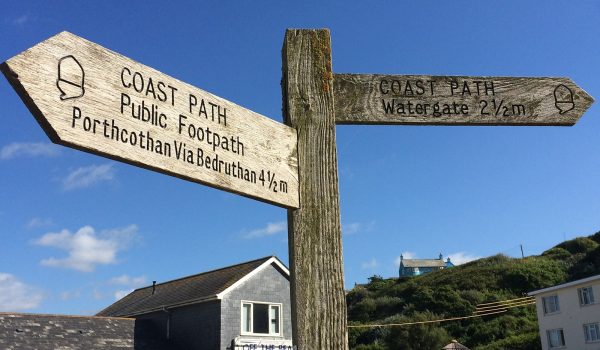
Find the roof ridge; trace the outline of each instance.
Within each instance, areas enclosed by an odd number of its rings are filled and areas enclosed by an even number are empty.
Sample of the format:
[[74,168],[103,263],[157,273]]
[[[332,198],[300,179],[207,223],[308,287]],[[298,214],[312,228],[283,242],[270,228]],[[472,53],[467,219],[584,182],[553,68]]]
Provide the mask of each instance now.
[[0,312],[0,316],[7,316],[11,315],[22,316],[31,316],[50,317],[73,318],[83,318],[106,319],[111,319],[136,320],[130,317],[108,316],[86,315],[70,315],[66,314],[46,313],[36,313],[18,312],[14,312],[4,311]]
[[[136,289],[123,298],[101,310],[98,314],[124,315],[131,316],[135,310],[142,310],[146,311],[171,305],[178,305],[184,303],[194,302],[200,300],[208,300],[207,297],[216,297],[225,290],[241,280],[249,273],[269,264],[277,268],[280,264],[285,269],[281,273],[285,275],[287,271],[284,264],[276,256],[272,255],[196,274],[182,277],[164,282],[156,285],[158,300],[153,292],[152,285]],[[208,287],[199,293],[190,293],[189,287],[199,282],[197,281],[204,281]],[[189,291],[173,298],[169,297],[165,297],[164,291],[173,291],[173,288],[182,288]]]
[[[273,255],[267,256],[249,261],[239,263],[228,266],[207,271],[174,279],[159,283],[156,283],[156,287],[162,285],[195,277],[202,275],[219,271],[232,268],[243,265],[254,263],[262,260],[266,261],[272,258],[279,259]],[[142,290],[153,287],[153,285],[148,285],[148,286],[135,289],[134,292],[137,291]]]

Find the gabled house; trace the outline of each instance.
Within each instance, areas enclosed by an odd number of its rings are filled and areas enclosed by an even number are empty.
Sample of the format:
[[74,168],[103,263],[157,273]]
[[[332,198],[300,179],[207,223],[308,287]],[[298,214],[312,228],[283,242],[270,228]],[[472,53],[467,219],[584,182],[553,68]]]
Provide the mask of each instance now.
[[286,266],[276,257],[271,256],[158,284],[138,289],[98,313],[97,316],[123,317],[136,318],[136,324],[143,325],[145,329],[153,329],[154,334],[173,348],[182,349],[224,350],[229,349],[292,349],[292,336],[290,302],[289,272]]
[[405,259],[401,253],[400,258],[399,277],[416,276],[435,271],[455,266],[454,265],[449,258],[449,256],[445,262],[441,253],[438,259]]

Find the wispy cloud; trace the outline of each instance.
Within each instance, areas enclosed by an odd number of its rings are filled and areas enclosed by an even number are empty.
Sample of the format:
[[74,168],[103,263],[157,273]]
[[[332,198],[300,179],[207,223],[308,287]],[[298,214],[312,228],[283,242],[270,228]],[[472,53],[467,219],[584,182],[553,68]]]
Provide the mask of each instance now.
[[368,232],[372,231],[375,225],[375,221],[370,221],[372,222],[364,223],[357,222],[342,224],[342,233],[346,235],[350,235],[362,232]]
[[54,144],[48,143],[12,143],[2,147],[0,150],[0,160],[6,160],[13,159],[19,157],[52,157],[60,155],[60,148]]
[[12,24],[15,25],[19,25],[19,26],[23,25],[28,22],[30,18],[29,17],[27,14],[24,14],[12,20]]
[[351,223],[347,224],[343,224],[342,227],[342,232],[349,235],[352,234],[359,232],[361,228],[361,224],[359,223]]
[[146,284],[146,276],[131,277],[125,274],[117,277],[112,278],[109,282],[109,284],[117,285],[121,285],[133,287],[138,287],[143,285]]
[[33,242],[38,245],[57,248],[68,252],[68,256],[63,258],[56,258],[52,257],[42,260],[41,264],[45,266],[66,268],[86,272],[90,272],[94,270],[97,265],[102,265],[115,264],[117,261],[117,253],[128,248],[131,243],[137,236],[138,229],[136,225],[131,225],[124,228],[103,231],[100,235],[96,234],[94,228],[90,226],[84,226],[74,233],[65,229],[57,233],[48,233]]
[[146,276],[131,277],[127,275],[122,275],[117,277],[112,278],[108,283],[114,285],[126,286],[126,289],[121,289],[114,291],[113,295],[116,301],[124,297],[130,293],[136,288],[146,285]]
[[373,257],[370,261],[364,262],[361,265],[361,269],[364,270],[372,270],[378,267],[379,265],[376,259],[374,258]]
[[47,218],[42,218],[34,217],[36,218],[32,218],[27,224],[26,227],[29,229],[39,228],[52,226],[53,225],[53,221],[51,219]]
[[99,166],[95,165],[85,167],[81,167],[71,172],[63,181],[63,188],[66,190],[71,190],[89,187],[101,181],[111,181],[114,177],[114,170],[112,164],[104,164]]
[[265,227],[252,230],[242,236],[246,239],[262,238],[263,237],[275,235],[287,231],[287,224],[284,220],[283,222],[268,223]]
[[126,290],[118,290],[114,292],[114,296],[115,300],[119,300],[121,299],[132,292],[133,292],[134,289],[130,289]]
[[12,311],[32,309],[38,307],[43,299],[43,293],[37,289],[26,284],[17,279],[16,277],[11,274],[5,273],[0,273],[0,311]]
[[482,258],[481,256],[471,254],[463,252],[456,252],[458,253],[453,253],[448,255],[449,258],[450,256],[451,262],[455,265],[459,265],[475,260]]
[[59,296],[61,300],[66,301],[76,299],[80,297],[81,296],[81,292],[78,290],[74,290],[70,291],[62,291]]

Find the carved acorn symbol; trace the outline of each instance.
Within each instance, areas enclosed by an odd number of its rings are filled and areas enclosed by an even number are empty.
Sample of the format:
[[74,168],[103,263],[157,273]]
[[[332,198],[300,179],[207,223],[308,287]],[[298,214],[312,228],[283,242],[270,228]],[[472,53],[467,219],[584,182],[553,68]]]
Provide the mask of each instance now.
[[555,103],[556,108],[560,111],[560,114],[563,114],[573,109],[575,105],[573,99],[573,95],[571,90],[566,86],[561,84],[556,87],[554,91]]
[[60,99],[64,100],[76,98],[83,96],[85,92],[84,83],[85,74],[83,68],[73,55],[69,55],[60,59],[58,63],[58,73],[57,86],[61,93]]

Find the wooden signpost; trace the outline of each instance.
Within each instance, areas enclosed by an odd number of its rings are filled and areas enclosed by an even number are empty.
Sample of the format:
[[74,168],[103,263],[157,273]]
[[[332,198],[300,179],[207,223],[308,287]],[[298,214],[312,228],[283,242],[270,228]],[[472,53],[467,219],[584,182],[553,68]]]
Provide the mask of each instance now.
[[164,74],[68,32],[63,32],[6,61],[0,68],[52,141],[67,146],[100,155],[285,207],[298,207],[298,186],[296,140],[296,130]]
[[60,33],[2,64],[0,68],[48,135],[54,142],[261,200],[288,208],[293,333],[294,343],[298,350],[348,350],[335,131],[336,124],[503,125],[573,125],[594,101],[591,97],[567,78],[531,78],[342,74],[333,74],[329,30],[287,30],[283,46],[283,109],[286,126],[159,72],[67,32]]
[[283,50],[283,97],[286,123],[298,130],[298,147],[300,186],[300,208],[288,211],[292,301],[294,343],[302,350],[322,349],[343,350],[348,348],[340,221],[335,132],[335,124],[410,124],[433,125],[573,125],[594,100],[567,78],[524,78],[454,77],[333,74],[329,30],[287,30]]
[[573,126],[593,102],[593,98],[567,78],[471,77],[455,76],[382,75],[368,74],[334,74],[335,111],[337,124],[397,124],[420,125],[518,125]]

